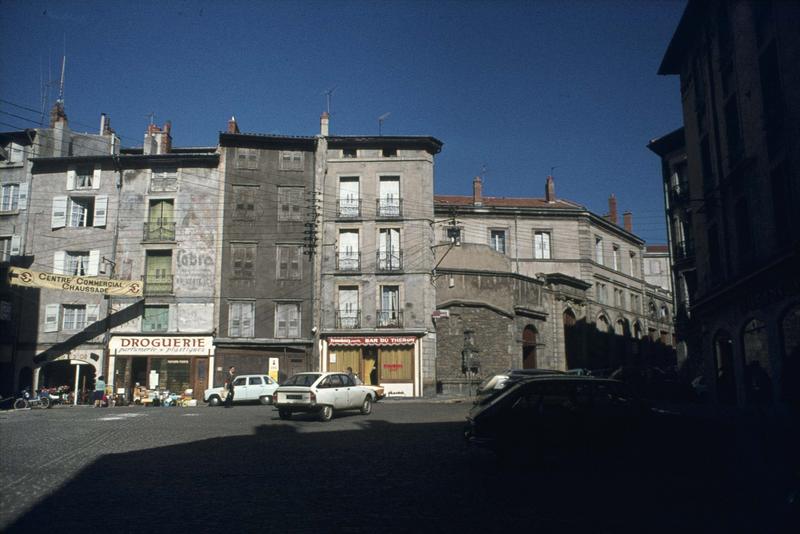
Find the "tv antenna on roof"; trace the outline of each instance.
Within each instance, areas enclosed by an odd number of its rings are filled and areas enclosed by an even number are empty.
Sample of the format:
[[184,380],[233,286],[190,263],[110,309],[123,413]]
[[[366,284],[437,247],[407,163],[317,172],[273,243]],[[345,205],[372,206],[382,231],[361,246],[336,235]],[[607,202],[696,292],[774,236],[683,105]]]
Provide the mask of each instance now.
[[379,136],[382,135],[382,125],[385,120],[391,115],[391,112],[387,112],[382,115],[378,117],[379,132]]
[[337,87],[338,86],[334,86],[334,87],[327,90],[322,93],[322,94],[326,95],[327,112],[330,116],[332,94],[333,94]]
[[155,112],[151,112],[147,114],[144,116],[149,118],[149,124],[151,125],[155,124],[154,123]]

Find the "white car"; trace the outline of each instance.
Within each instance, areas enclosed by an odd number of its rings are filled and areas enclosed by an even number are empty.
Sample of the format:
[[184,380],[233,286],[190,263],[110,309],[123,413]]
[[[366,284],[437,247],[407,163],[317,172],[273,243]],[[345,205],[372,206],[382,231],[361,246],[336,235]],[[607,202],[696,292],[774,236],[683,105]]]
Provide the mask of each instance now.
[[368,387],[357,384],[349,374],[337,372],[307,372],[293,375],[273,393],[273,403],[277,408],[281,419],[289,419],[294,412],[310,412],[317,413],[321,421],[329,421],[333,416],[334,410],[359,410],[365,415],[371,413],[373,403],[376,399],[376,392]]
[[[234,390],[234,402],[240,402],[259,401],[263,404],[270,404],[272,399],[272,395],[279,385],[270,377],[266,375],[239,375],[233,380]],[[225,390],[221,387],[211,388],[204,391],[204,401],[211,406],[217,406],[224,402],[225,398]]]

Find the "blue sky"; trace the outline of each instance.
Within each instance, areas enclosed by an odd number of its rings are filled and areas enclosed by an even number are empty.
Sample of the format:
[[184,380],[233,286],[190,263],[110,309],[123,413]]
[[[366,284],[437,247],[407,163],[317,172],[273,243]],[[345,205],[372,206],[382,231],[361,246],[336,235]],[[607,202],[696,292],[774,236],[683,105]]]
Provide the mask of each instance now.
[[[634,231],[650,243],[666,242],[659,159],[644,147],[648,141],[682,125],[678,78],[655,75],[685,5],[684,0],[506,1],[252,1],[41,1],[3,0],[0,22],[0,120],[0,130],[38,126],[43,82],[58,79],[61,56],[66,49],[65,103],[71,127],[78,131],[97,131],[101,112],[107,113],[125,146],[141,146],[150,112],[158,124],[171,119],[175,146],[213,146],[231,115],[235,115],[243,132],[312,135],[318,133],[320,113],[326,109],[325,91],[333,88],[331,134],[378,134],[378,117],[390,112],[381,129],[387,135],[433,135],[445,143],[436,163],[435,188],[439,194],[470,194],[472,178],[484,170],[484,195],[543,197],[545,178],[553,166],[557,196],[576,201],[603,215],[609,194],[615,193],[621,211],[633,211]],[[53,87],[47,101],[48,110],[57,94]]]

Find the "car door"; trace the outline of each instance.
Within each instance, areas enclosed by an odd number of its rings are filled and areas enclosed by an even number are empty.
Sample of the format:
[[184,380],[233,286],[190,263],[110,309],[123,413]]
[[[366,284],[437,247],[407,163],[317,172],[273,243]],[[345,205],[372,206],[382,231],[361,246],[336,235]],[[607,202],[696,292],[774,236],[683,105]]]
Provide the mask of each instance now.
[[334,409],[347,409],[347,388],[343,380],[344,375],[338,374],[334,374],[329,377],[330,380],[331,390],[334,396]]
[[360,391],[351,375],[346,374],[342,375],[341,374],[345,392],[346,402],[347,408],[353,408],[360,405],[360,399],[359,397]]
[[264,386],[262,377],[258,376],[252,376],[248,378],[247,392],[248,396],[248,400],[258,400],[261,395],[267,395],[263,392]]
[[247,377],[238,377],[233,380],[234,392],[234,400],[237,401],[247,400],[248,398]]

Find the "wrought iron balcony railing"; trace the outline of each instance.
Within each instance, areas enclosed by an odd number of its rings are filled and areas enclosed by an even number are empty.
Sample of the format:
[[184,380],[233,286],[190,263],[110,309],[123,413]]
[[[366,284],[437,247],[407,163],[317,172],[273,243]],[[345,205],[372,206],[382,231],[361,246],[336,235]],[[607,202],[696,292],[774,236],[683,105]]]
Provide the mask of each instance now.
[[174,222],[158,221],[160,222],[144,222],[144,233],[143,240],[148,241],[174,241],[175,237],[176,223]]
[[402,199],[392,198],[380,198],[376,200],[376,211],[377,217],[384,218],[398,218],[402,217],[403,211],[403,204]]
[[338,329],[351,329],[360,328],[361,324],[361,315],[360,311],[342,310],[335,311],[335,327]]
[[360,258],[360,252],[347,252],[339,251],[336,256],[336,262],[335,269],[338,271],[361,271]]
[[376,260],[377,270],[381,272],[397,272],[402,270],[402,251],[394,251],[390,252],[386,251],[378,251],[376,254]]
[[152,275],[148,276],[145,276],[144,285],[144,295],[168,295],[173,293],[173,275]]
[[380,310],[377,314],[377,327],[384,328],[392,328],[390,327],[398,328],[403,326],[403,314],[402,310],[398,310]]
[[361,199],[339,199],[337,202],[337,218],[361,218],[361,206],[362,202]]

